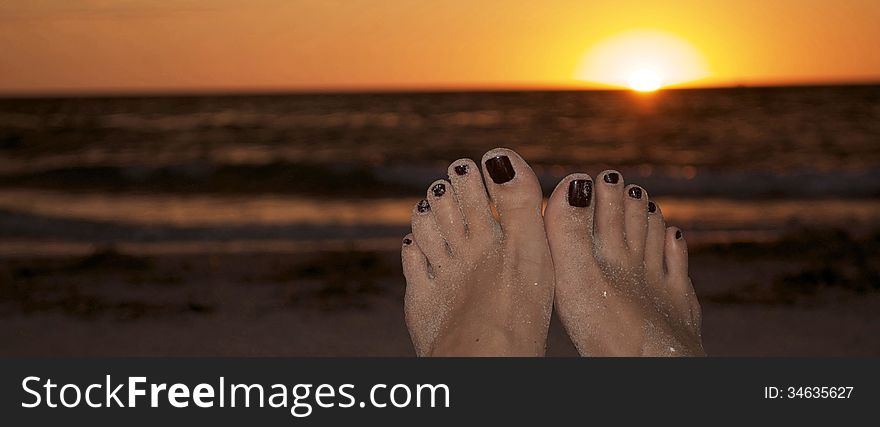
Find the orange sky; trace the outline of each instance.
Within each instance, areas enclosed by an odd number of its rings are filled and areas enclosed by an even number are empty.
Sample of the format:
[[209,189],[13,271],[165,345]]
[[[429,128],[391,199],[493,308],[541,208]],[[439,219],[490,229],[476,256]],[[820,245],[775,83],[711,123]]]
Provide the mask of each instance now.
[[652,0],[648,1],[476,0],[417,1],[403,0],[167,0],[0,0],[0,93],[47,93],[63,91],[121,91],[395,89],[511,88],[524,87],[590,87],[594,84],[576,79],[576,71],[588,51],[604,39],[626,31],[642,29],[661,31],[685,40],[702,55],[709,70],[707,77],[684,86],[853,82],[880,81],[880,0],[757,0],[703,1]]

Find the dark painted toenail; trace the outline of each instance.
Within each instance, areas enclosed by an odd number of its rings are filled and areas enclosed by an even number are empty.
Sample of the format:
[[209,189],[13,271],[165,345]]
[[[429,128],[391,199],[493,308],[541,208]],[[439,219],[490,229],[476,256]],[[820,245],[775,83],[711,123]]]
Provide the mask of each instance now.
[[426,200],[421,200],[417,205],[417,211],[420,213],[424,213],[430,210],[430,205],[428,201]]
[[446,187],[444,183],[438,183],[433,186],[431,190],[434,196],[436,197],[440,197],[444,195],[446,191]]
[[496,184],[502,184],[508,182],[513,179],[515,175],[515,171],[508,156],[502,155],[488,159],[485,163],[487,171],[492,179]]
[[619,182],[619,174],[615,172],[610,172],[605,175],[603,179],[607,183],[611,184],[615,184]]
[[677,230],[675,236],[675,237],[677,240],[681,240],[683,236],[683,234],[681,230]]
[[637,187],[631,187],[628,192],[629,196],[635,199],[641,199],[643,194],[643,190],[641,188]]
[[408,238],[404,238],[403,240],[403,244],[404,246],[408,246],[412,244],[412,240]]
[[587,207],[590,205],[592,196],[592,181],[587,179],[578,179],[570,181],[568,192],[568,202],[571,206],[578,207]]
[[468,164],[462,164],[454,167],[454,170],[457,175],[460,176],[467,174],[469,170],[469,168]]
[[657,209],[656,206],[656,205],[653,201],[649,201],[647,205],[647,209],[649,213],[655,213]]

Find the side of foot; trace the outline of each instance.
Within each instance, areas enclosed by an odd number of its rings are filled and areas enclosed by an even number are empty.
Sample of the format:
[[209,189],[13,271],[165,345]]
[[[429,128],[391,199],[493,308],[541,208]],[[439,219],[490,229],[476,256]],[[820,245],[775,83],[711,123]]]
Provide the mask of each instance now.
[[412,211],[412,233],[403,239],[402,259],[407,285],[405,300],[406,320],[417,354],[421,356],[502,356],[506,355],[543,356],[553,302],[554,280],[551,256],[541,215],[542,193],[535,174],[520,156],[508,149],[494,149],[485,154],[479,167],[470,159],[461,159],[448,166],[449,180],[437,180],[428,188],[427,195]]
[[666,225],[660,208],[640,186],[625,185],[622,175],[615,171],[604,171],[595,181],[586,174],[570,175],[561,181],[549,199],[545,214],[545,225],[555,269],[556,288],[555,305],[563,324],[581,355],[600,356],[681,356],[704,355],[700,333],[701,313],[688,273],[687,246],[681,230]]

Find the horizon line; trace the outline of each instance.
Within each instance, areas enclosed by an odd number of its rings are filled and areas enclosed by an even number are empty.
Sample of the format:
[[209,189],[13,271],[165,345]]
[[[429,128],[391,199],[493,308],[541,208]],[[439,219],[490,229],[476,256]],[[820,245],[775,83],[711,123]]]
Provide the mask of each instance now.
[[[397,86],[376,87],[360,86],[265,88],[258,87],[194,88],[160,88],[150,89],[130,88],[108,89],[69,89],[0,92],[0,99],[36,99],[160,97],[215,96],[278,96],[289,95],[356,94],[439,93],[569,92],[637,92],[627,87],[588,85],[542,85],[536,84],[500,85]],[[803,88],[876,86],[880,85],[879,80],[862,80],[825,82],[753,83],[740,83],[712,84],[699,86],[681,85],[671,85],[646,94],[669,91],[749,89],[762,88]]]

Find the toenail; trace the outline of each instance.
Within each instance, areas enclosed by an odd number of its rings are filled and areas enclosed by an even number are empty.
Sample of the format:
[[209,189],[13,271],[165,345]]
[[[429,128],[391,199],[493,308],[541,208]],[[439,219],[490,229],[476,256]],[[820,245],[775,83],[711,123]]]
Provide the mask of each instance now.
[[605,182],[611,184],[615,184],[619,182],[619,174],[615,172],[609,172],[603,178]]
[[426,200],[421,200],[417,205],[417,211],[420,213],[424,213],[430,210],[430,205],[428,201]]
[[462,176],[468,173],[470,167],[466,164],[462,164],[454,167],[454,171],[458,176]]
[[436,197],[440,197],[444,195],[446,191],[446,187],[444,183],[438,183],[433,186],[431,190],[434,196]]
[[515,171],[508,157],[509,156],[501,155],[489,159],[485,162],[486,168],[493,181],[497,184],[502,184],[508,182],[513,179],[515,175]]
[[409,238],[404,238],[403,240],[403,244],[404,246],[408,246],[412,244],[412,240]]
[[590,205],[592,194],[592,181],[587,179],[578,179],[570,181],[568,192],[568,201],[571,206],[578,207],[587,207]]
[[643,194],[643,190],[641,188],[637,187],[631,187],[628,192],[629,196],[635,199],[641,199]]
[[675,234],[675,238],[678,240],[681,240],[683,236],[683,234],[681,230],[677,230]]
[[657,209],[656,206],[656,205],[653,201],[649,201],[647,205],[647,209],[649,213],[655,213]]

